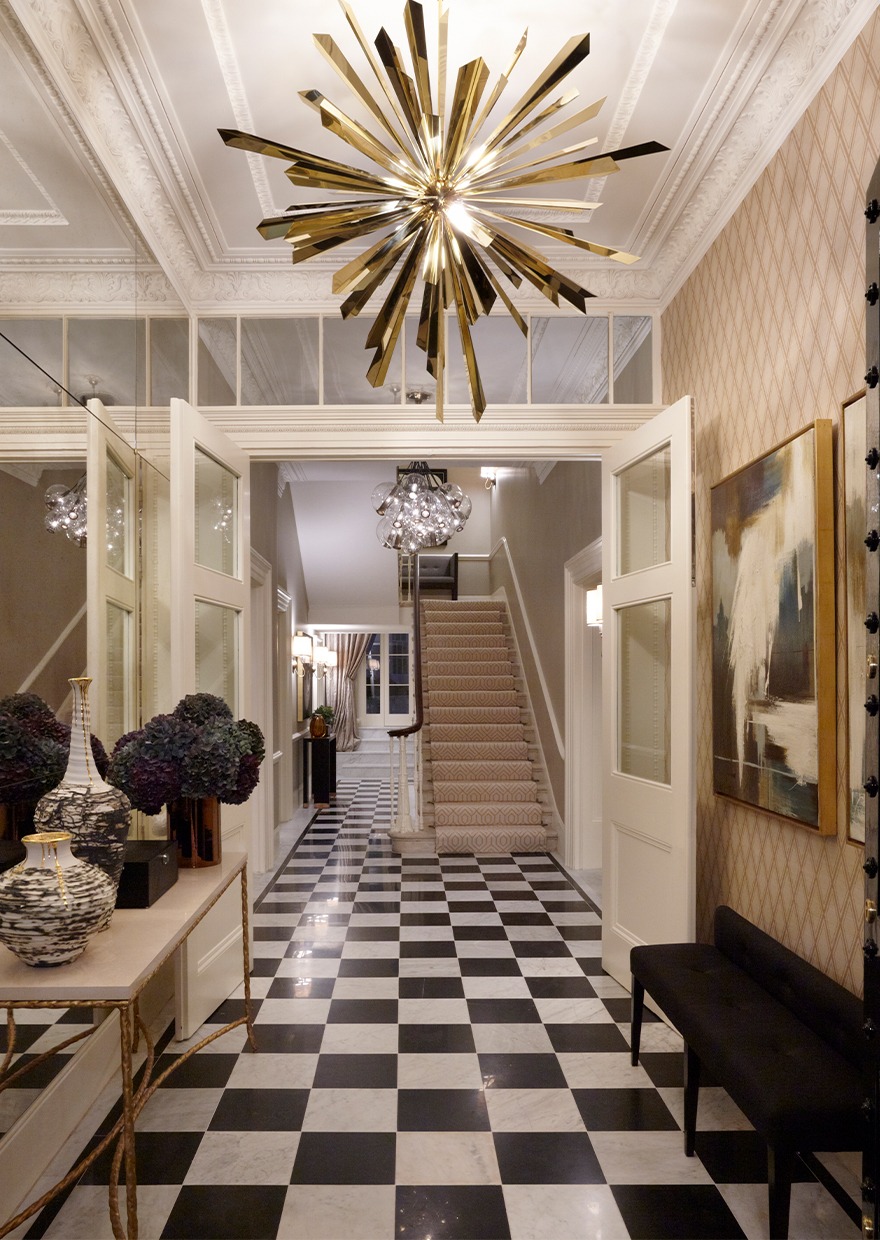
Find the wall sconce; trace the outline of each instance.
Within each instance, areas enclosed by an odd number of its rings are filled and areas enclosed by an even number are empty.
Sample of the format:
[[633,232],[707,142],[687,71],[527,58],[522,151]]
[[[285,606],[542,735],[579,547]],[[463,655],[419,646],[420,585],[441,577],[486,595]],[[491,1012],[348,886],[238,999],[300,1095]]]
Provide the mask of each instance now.
[[602,606],[602,584],[586,591],[586,622],[588,627],[593,627],[598,628],[601,632],[603,623]]
[[483,466],[480,470],[480,475],[485,481],[485,486],[488,491],[497,485],[497,471],[495,467],[489,467]]
[[313,641],[311,636],[299,632],[292,639],[292,657],[297,673],[301,677],[305,675],[305,663],[312,664],[313,658]]

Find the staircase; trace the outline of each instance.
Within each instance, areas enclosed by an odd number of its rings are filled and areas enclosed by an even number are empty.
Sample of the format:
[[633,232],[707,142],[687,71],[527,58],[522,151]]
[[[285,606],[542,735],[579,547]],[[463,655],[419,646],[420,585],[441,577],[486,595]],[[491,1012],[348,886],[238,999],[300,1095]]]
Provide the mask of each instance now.
[[[371,727],[365,726],[359,728],[359,744],[356,750],[343,752],[337,751],[336,758],[337,779],[343,779],[352,781],[369,780],[381,780],[388,785],[390,774],[389,738],[387,727]],[[412,745],[408,749],[408,763],[411,779],[413,763]]]
[[[537,753],[526,735],[529,718],[526,696],[519,689],[507,624],[506,607],[502,602],[473,600],[422,602],[422,665],[425,707],[423,746],[426,800],[432,798],[437,853],[472,853],[547,852],[555,843],[548,837],[549,811],[539,798],[539,774],[534,763]],[[424,822],[429,826],[430,804]]]

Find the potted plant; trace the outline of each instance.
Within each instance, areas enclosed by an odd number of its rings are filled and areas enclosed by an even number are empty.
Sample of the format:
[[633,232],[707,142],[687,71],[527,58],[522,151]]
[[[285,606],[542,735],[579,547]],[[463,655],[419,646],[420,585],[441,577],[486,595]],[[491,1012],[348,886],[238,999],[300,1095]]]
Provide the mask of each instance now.
[[247,800],[259,780],[259,769],[266,750],[260,727],[247,720],[234,720],[227,703],[215,695],[201,693],[185,696],[170,714],[158,714],[143,727],[120,738],[111,755],[108,779],[126,792],[133,805],[147,814],[157,814],[167,805],[171,833],[177,840],[179,865],[191,867],[218,864],[220,857],[219,803],[240,804]]
[[[15,840],[34,829],[33,815],[36,804],[43,795],[58,785],[64,776],[69,756],[71,729],[57,718],[46,702],[33,693],[16,693],[0,699],[0,802],[5,808],[6,834]],[[102,742],[90,733],[91,748],[96,766],[103,778],[108,768],[108,758]]]

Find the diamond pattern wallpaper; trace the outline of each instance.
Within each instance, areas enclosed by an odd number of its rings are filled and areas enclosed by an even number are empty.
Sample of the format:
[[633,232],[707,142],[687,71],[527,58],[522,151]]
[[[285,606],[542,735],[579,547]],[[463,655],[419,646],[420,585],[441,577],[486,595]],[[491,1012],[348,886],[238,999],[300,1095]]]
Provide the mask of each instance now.
[[[708,938],[714,906],[725,902],[852,990],[861,991],[863,874],[861,849],[847,842],[846,636],[845,632],[841,476],[837,439],[841,403],[862,387],[865,368],[864,317],[864,193],[880,153],[880,14],[874,15],[663,316],[664,403],[690,393],[696,402],[696,541],[698,596],[698,717],[697,724],[698,936]],[[838,691],[837,696],[838,837],[819,838],[809,830],[714,796],[712,780],[710,487],[727,474],[765,452],[818,417],[833,419],[835,427]]]

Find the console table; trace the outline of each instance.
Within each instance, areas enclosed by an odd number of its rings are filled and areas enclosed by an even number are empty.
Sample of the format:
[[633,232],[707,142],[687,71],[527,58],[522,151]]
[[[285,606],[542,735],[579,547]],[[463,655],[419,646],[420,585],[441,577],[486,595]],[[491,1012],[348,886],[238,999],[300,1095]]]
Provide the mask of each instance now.
[[[18,1072],[6,1075],[15,1050],[15,1010],[19,1008],[58,1008],[85,1007],[119,1011],[122,1116],[98,1146],[38,1200],[0,1226],[0,1237],[5,1236],[75,1181],[102,1152],[116,1141],[109,1190],[109,1210],[114,1236],[121,1240],[138,1236],[134,1126],[141,1109],[172,1070],[210,1042],[244,1023],[252,1046],[256,1049],[250,1000],[249,921],[246,853],[231,853],[216,867],[180,871],[178,882],[149,909],[116,909],[109,928],[93,937],[83,954],[73,962],[50,969],[29,967],[0,945],[0,1007],[7,1008],[8,1049],[0,1071],[0,1090],[52,1054],[92,1034],[94,1030],[75,1035]],[[212,1032],[180,1056],[171,1067],[152,1080],[155,1048],[138,1011],[139,998],[147,985],[237,878],[241,884],[245,1015]],[[132,1055],[142,1034],[148,1054],[142,1082],[134,1089]],[[123,1230],[118,1203],[118,1173],[125,1164],[127,1230]]]

